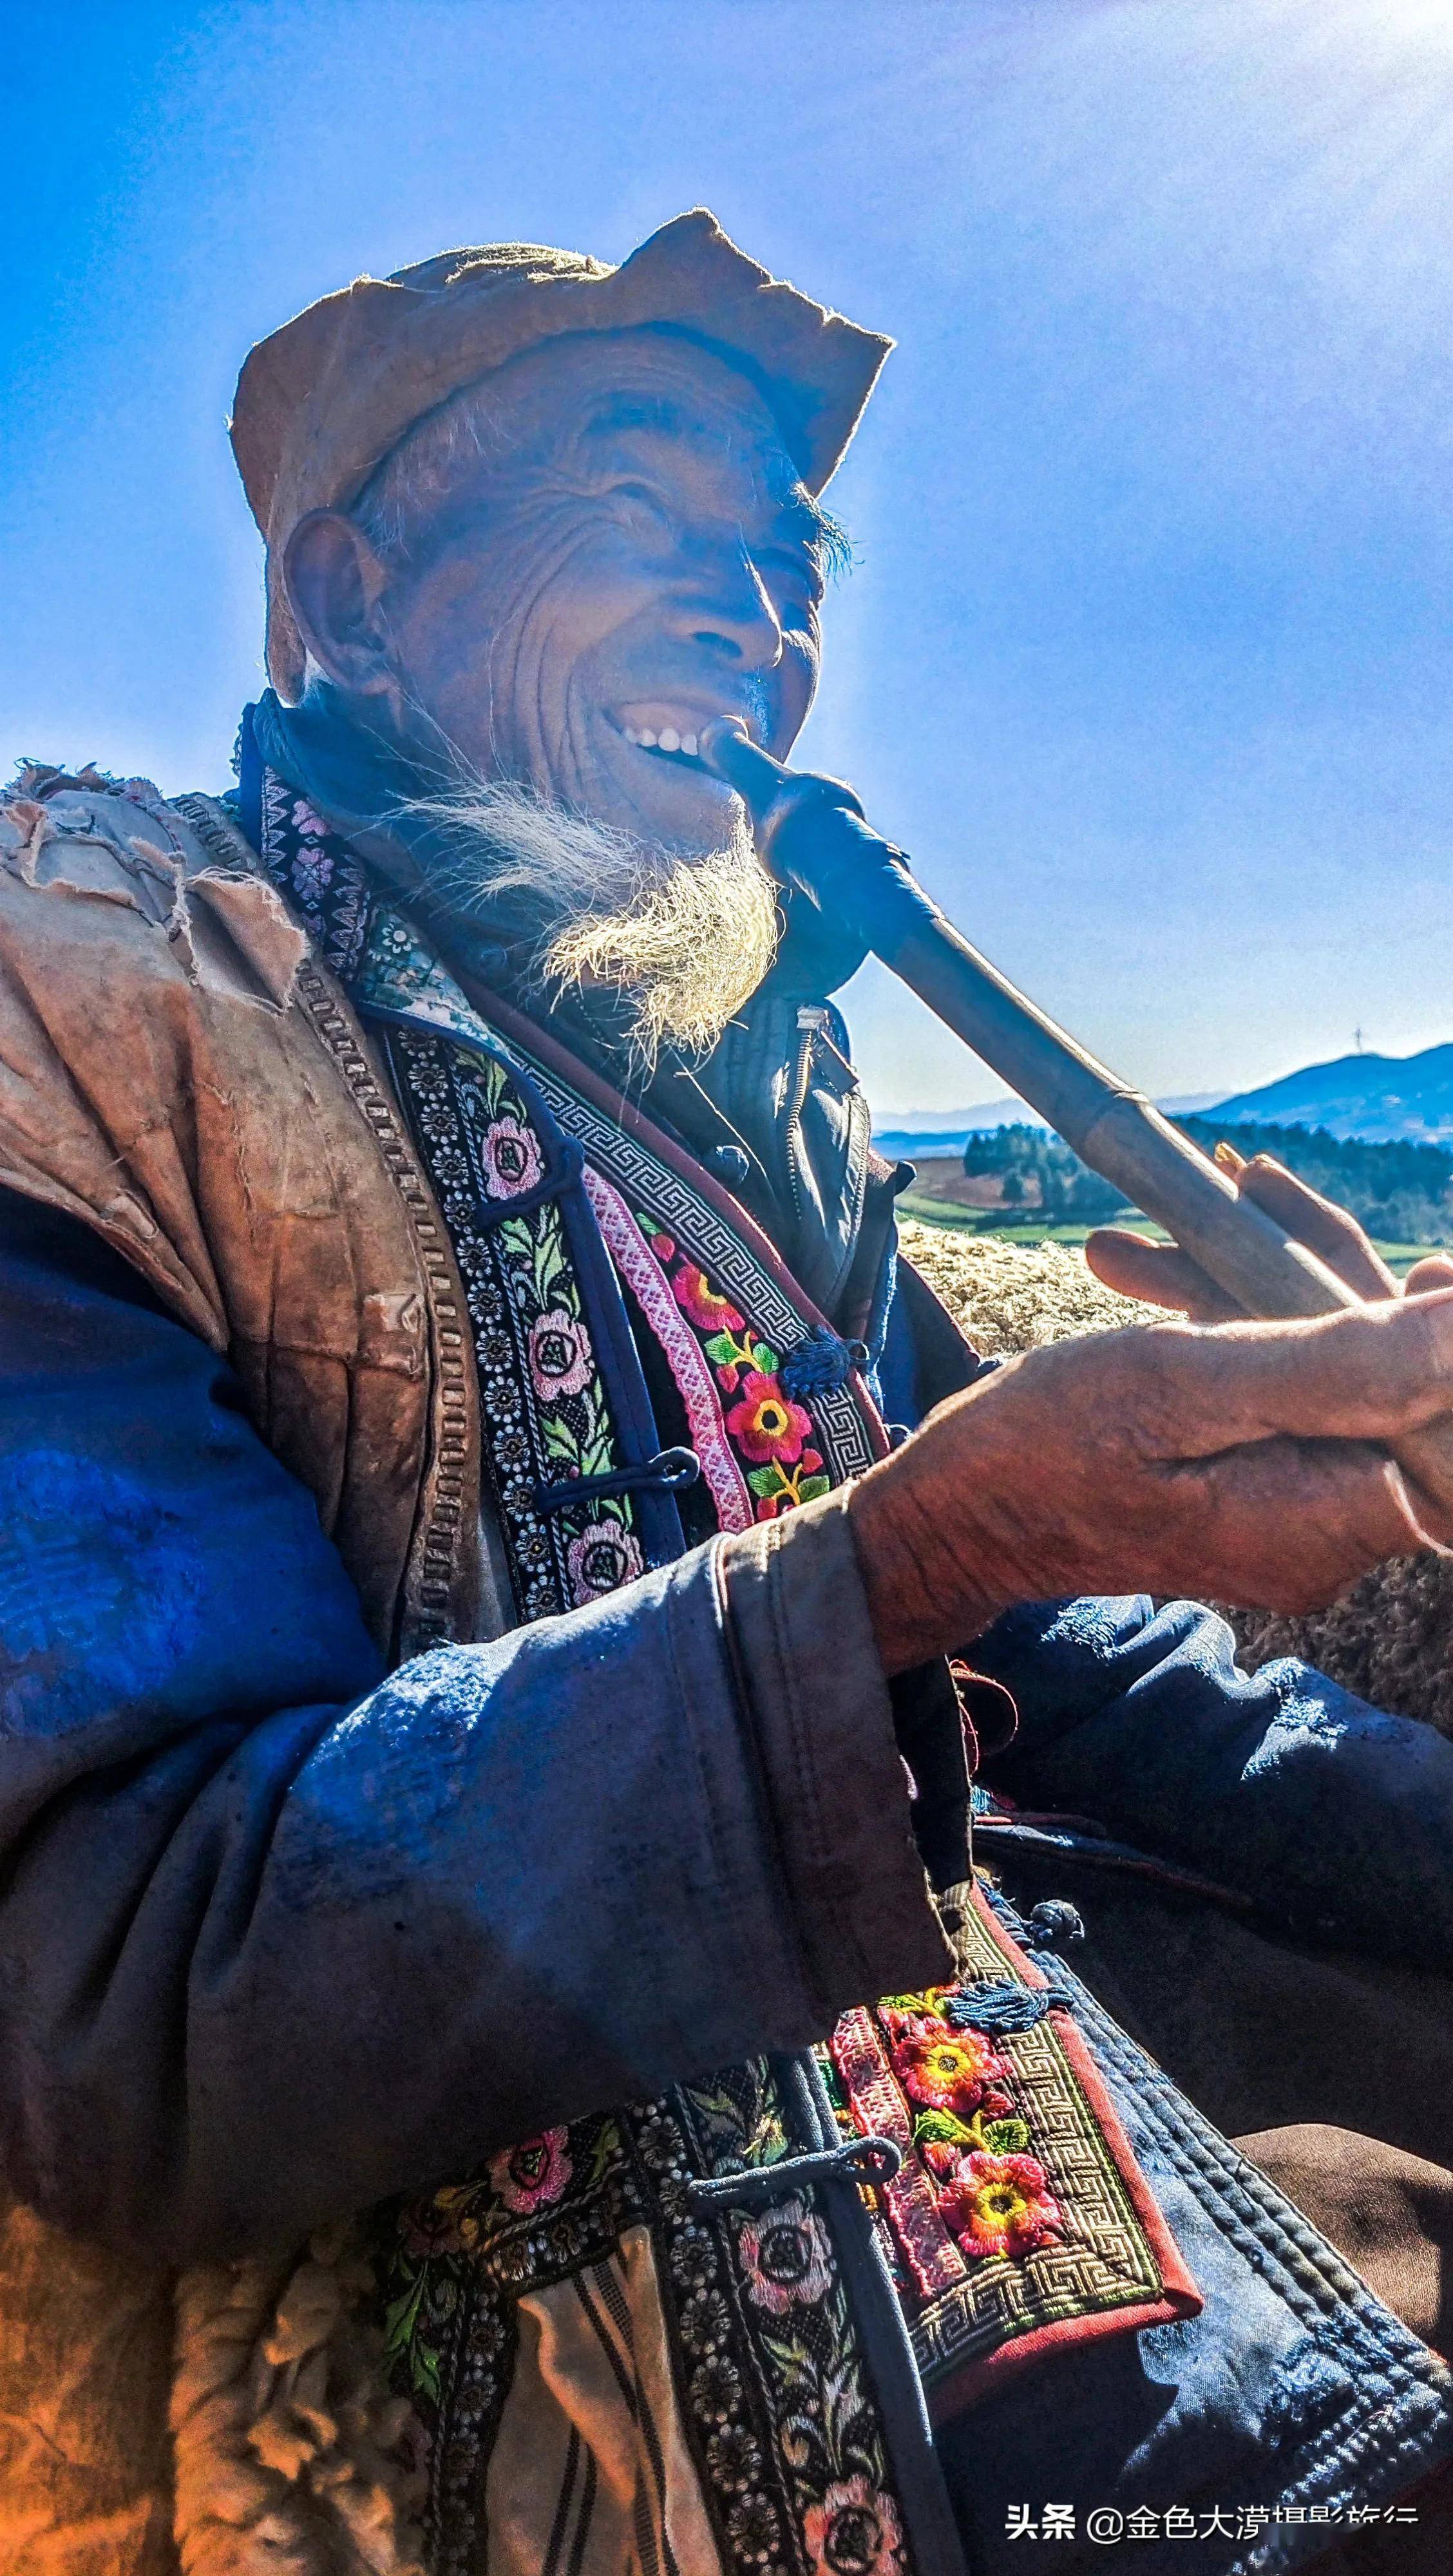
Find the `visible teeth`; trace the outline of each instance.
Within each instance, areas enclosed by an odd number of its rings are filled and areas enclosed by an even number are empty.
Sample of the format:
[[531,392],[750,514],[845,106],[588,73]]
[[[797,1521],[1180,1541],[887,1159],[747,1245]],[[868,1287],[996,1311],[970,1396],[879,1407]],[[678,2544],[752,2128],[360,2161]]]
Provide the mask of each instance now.
[[658,748],[667,753],[681,752],[693,759],[698,755],[698,737],[695,732],[681,733],[671,725],[664,726],[659,733],[649,728],[637,728],[622,722],[621,730],[627,742],[637,747]]

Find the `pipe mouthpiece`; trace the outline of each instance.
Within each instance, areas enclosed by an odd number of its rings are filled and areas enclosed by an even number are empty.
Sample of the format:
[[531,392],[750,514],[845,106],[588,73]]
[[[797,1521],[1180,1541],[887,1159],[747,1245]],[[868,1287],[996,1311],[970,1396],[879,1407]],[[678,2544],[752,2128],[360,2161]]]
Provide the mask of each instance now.
[[790,773],[752,741],[742,720],[734,715],[711,720],[698,735],[698,755],[706,767],[739,792],[755,814],[760,815]]

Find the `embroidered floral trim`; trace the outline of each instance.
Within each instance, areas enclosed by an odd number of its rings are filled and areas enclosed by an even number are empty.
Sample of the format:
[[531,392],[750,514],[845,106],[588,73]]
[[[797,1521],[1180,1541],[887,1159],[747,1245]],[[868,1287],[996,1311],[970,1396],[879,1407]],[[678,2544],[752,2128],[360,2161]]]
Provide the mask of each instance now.
[[900,2012],[890,2006],[879,2008],[895,2071],[910,2101],[927,2108],[952,2114],[962,2123],[986,2107],[997,2114],[1009,2111],[1011,2105],[1001,2088],[1010,2071],[1007,2061],[995,2053],[990,2041],[970,2027],[951,2027],[930,2011]]
[[264,865],[309,932],[319,957],[341,980],[348,981],[359,963],[370,928],[372,901],[366,868],[345,840],[332,831],[310,804],[271,769],[264,769],[261,806]]
[[596,1599],[642,1572],[644,1559],[629,1495],[540,1513],[536,1488],[614,1472],[621,1461],[560,1208],[547,1198],[517,1217],[497,1214],[502,1203],[538,1188],[545,1162],[529,1108],[506,1061],[490,1051],[465,1048],[446,1035],[405,1028],[388,1032],[391,1060],[455,1250],[468,1301],[480,1381],[482,1427],[519,1613],[526,1621]]
[[862,2477],[855,2477],[831,2488],[820,2504],[810,2509],[803,2526],[813,2576],[895,2576],[902,2564],[901,2529],[893,2502]]
[[923,2153],[940,2189],[940,2205],[963,2251],[971,2255],[1023,2258],[1060,2237],[1062,2214],[1048,2187],[1044,2169],[1032,2156],[988,2154],[976,2151],[964,2155],[954,2146],[928,2144]]
[[[1167,2275],[1112,2142],[1076,2069],[1074,2034],[1054,2008],[1021,2031],[991,2035],[973,2025],[975,1984],[1032,1983],[1032,1973],[988,1922],[976,1889],[955,1938],[964,1971],[959,1981],[847,2013],[818,2057],[842,2132],[888,2135],[904,2152],[900,2174],[870,2195],[882,2246],[900,2289],[919,2366],[930,2388],[978,2364],[1024,2336],[1118,2309],[1127,2321],[1167,2314]],[[1188,2285],[1182,2276],[1172,2296],[1184,2298]]]
[[593,1520],[567,1545],[567,1570],[572,1602],[578,1606],[609,1593],[645,1570],[643,1555],[638,1539],[615,1519]]
[[490,2185],[506,2210],[525,2216],[560,2199],[572,2175],[572,2166],[565,2127],[554,2128],[491,2159],[486,2169]]
[[734,1532],[751,1526],[755,1511],[726,1431],[722,1407],[711,1369],[704,1360],[698,1338],[688,1328],[655,1252],[623,1197],[589,1165],[585,1166],[585,1185],[617,1272],[637,1301],[646,1323],[662,1351],[686,1413],[691,1446],[697,1454],[721,1529]]
[[409,2206],[387,2245],[386,2336],[392,2379],[417,2407],[431,2438],[431,2533],[438,2576],[475,2576],[484,2559],[482,2465],[514,2368],[513,2304],[523,2292],[599,2261],[626,2227],[644,2218],[653,2231],[658,2273],[682,2358],[682,2397],[727,2576],[907,2576],[901,2518],[879,2422],[825,2217],[810,2186],[788,2191],[768,2209],[697,2214],[686,2189],[695,2176],[771,2165],[816,2142],[795,2136],[773,2074],[761,2060],[609,2120],[584,2120],[490,2161],[479,2175]]
[[543,1163],[534,1134],[513,1115],[504,1115],[490,1122],[481,1139],[480,1152],[486,1189],[493,1199],[523,1195],[537,1186],[543,1176]]
[[750,2299],[776,2316],[786,2316],[796,2304],[816,2305],[831,2287],[831,2249],[823,2224],[799,2195],[791,2195],[764,2214],[743,2222],[737,2248]]
[[[629,1202],[647,1238],[664,1246],[656,1256],[671,1272],[672,1297],[704,1344],[720,1329],[750,1336],[736,1364],[776,1372],[782,1358],[811,1343],[816,1329],[794,1305],[783,1284],[736,1228],[641,1136],[605,1112],[530,1048],[526,1032],[514,1032],[509,1054],[525,1065],[553,1115],[587,1152],[587,1166]],[[766,1519],[825,1490],[813,1481],[821,1474],[829,1486],[865,1471],[883,1451],[880,1431],[851,1382],[815,1390],[811,1396],[812,1446],[794,1466],[764,1462],[752,1503],[774,1502]],[[386,925],[381,923],[364,969],[381,1003],[399,999],[381,959]],[[725,1352],[719,1360],[707,1354],[723,1395],[736,1394],[738,1378],[720,1374],[733,1363]],[[696,1294],[713,1303],[700,1323],[682,1299],[691,1293],[693,1269],[700,1284]],[[454,1008],[468,1014],[468,1033],[488,1044],[489,1036],[452,986]],[[436,996],[437,969],[424,1008],[442,1017],[446,1004]],[[410,964],[409,975],[426,976],[427,959]]]
[[944,2237],[959,2257],[1021,2260],[1060,2238],[1063,2217],[1042,2165],[1029,2153],[1030,2127],[1016,2111],[1011,2060],[984,2034],[964,2023],[949,2024],[936,2009],[954,1989],[936,1988],[921,1994],[892,1997],[870,2012],[848,2014],[830,2045],[851,2111],[864,2127],[884,2123],[912,2158],[883,2194],[900,2251],[924,2296],[931,2296],[952,2282],[957,2268]]
[[789,1397],[780,1382],[780,1355],[752,1331],[738,1306],[716,1290],[705,1272],[681,1251],[675,1238],[638,1210],[638,1222],[651,1251],[668,1280],[673,1298],[693,1328],[723,1394],[737,1399],[722,1415],[726,1434],[745,1465],[745,1482],[755,1500],[755,1518],[763,1522],[831,1490],[831,1482],[809,1412]]

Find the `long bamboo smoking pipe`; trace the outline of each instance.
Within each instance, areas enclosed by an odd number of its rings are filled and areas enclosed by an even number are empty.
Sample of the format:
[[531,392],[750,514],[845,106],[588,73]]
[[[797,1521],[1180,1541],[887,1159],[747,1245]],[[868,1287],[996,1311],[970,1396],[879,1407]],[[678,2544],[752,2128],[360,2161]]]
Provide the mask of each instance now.
[[[797,886],[825,912],[842,920],[981,1058],[1043,1116],[1088,1164],[1154,1219],[1248,1315],[1266,1318],[1311,1317],[1362,1302],[1318,1256],[1290,1236],[1137,1090],[1117,1078],[975,950],[917,884],[904,854],[870,828],[854,792],[835,780],[789,769],[755,746],[736,719],[721,719],[698,736],[701,762],[744,797],[760,854],[779,881]],[[1398,1452],[1410,1470],[1442,1503],[1453,1504],[1453,1422],[1445,1419],[1406,1439]]]

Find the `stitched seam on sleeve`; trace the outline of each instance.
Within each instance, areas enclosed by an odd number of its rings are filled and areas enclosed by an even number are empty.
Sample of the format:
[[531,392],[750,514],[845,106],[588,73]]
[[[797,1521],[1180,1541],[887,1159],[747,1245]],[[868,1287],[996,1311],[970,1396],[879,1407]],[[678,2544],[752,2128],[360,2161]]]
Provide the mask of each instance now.
[[821,1906],[829,1919],[830,1937],[841,1944],[845,1961],[852,1960],[854,1987],[871,1982],[852,1909],[843,1905],[835,1881],[836,1875],[826,1843],[815,1751],[798,1686],[796,1663],[790,1642],[785,1595],[786,1574],[783,1562],[784,1523],[769,1525],[766,1571],[769,1619],[779,1667],[779,1683],[791,1746],[793,1782],[798,1801],[794,1814],[795,1828],[802,1836],[805,1860],[812,1879],[811,1911]]
[[[793,1906],[780,1829],[770,1795],[748,1677],[734,1627],[722,1565],[722,1540],[711,1543],[709,1565],[729,1694],[736,1712],[738,1749],[762,1857],[761,1877],[774,1912],[780,1946],[794,1966],[800,1990],[815,2002],[808,1964]],[[692,1751],[710,1840],[713,1870],[735,1953],[749,1972],[761,1946],[751,1937],[755,1898],[744,1894],[731,1867],[713,1765],[700,1739],[697,1707],[689,1685],[690,1660],[679,1655],[676,1628],[679,1611],[673,1585],[669,1628],[673,1671],[690,1725]]]

